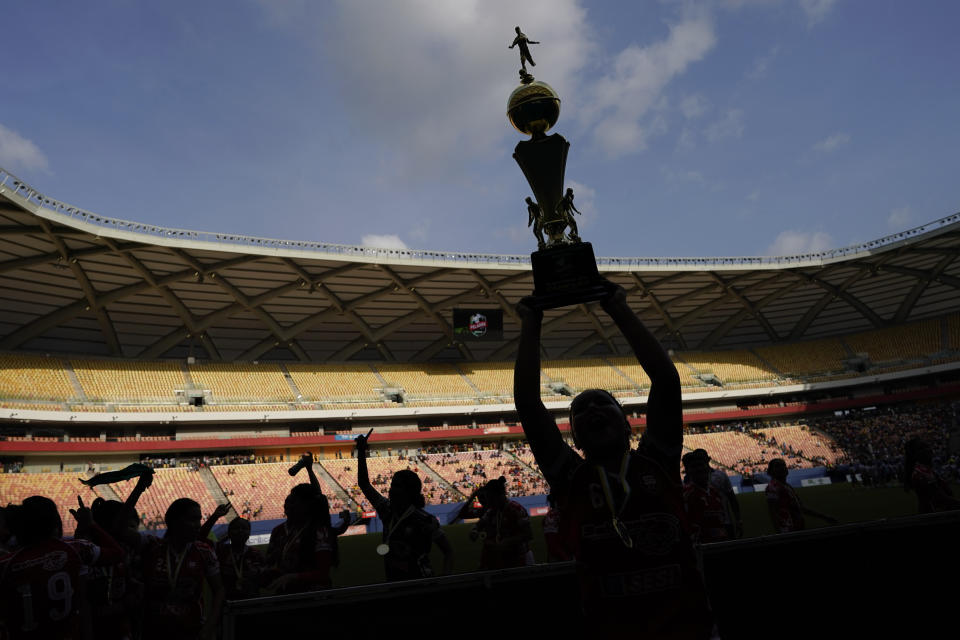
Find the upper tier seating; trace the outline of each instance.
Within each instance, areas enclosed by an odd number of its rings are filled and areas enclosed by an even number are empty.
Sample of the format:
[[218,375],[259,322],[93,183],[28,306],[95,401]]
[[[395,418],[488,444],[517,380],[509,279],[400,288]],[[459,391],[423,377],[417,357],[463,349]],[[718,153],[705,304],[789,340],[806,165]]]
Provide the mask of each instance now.
[[[198,472],[186,467],[156,469],[152,485],[143,493],[138,502],[137,509],[144,518],[153,520],[158,518],[162,521],[165,511],[173,501],[182,497],[188,497],[199,502],[204,520],[212,513],[217,504]],[[135,478],[110,485],[122,500],[126,500],[137,483]]]
[[[649,389],[651,382],[647,374],[639,364],[635,357],[630,356],[626,357],[610,357],[609,361],[639,387],[644,390]],[[687,381],[681,373],[682,384],[686,385]],[[686,375],[689,379],[689,370]]]
[[382,378],[391,386],[395,386],[404,389],[407,399],[416,399],[444,397],[470,399],[476,396],[477,392],[473,389],[454,367],[448,364],[435,364],[424,363],[415,365],[409,364],[377,364],[376,367]]
[[279,365],[266,363],[253,364],[249,363],[206,363],[187,366],[196,385],[212,390],[213,402],[295,401],[293,393],[282,372]]
[[174,391],[184,389],[186,382],[180,363],[169,361],[135,361],[113,360],[72,359],[71,363],[75,373],[88,399],[94,401],[163,401],[172,402],[176,400]]
[[7,399],[48,400],[67,400],[77,395],[64,369],[63,363],[60,359],[18,354],[0,354],[0,397]]
[[[290,490],[299,483],[309,482],[305,470],[291,477],[287,472],[293,463],[285,462],[210,466],[211,471],[237,513],[252,520],[284,519],[283,504]],[[344,508],[344,504],[322,478],[318,478],[322,491],[327,497],[332,511],[337,512]],[[262,509],[257,515],[253,515],[261,505]],[[249,507],[249,511],[245,513],[245,507]]]
[[512,397],[513,391],[513,364],[506,362],[464,362],[457,365],[459,369],[470,379],[471,383],[485,395],[501,397]]
[[840,339],[824,339],[803,342],[765,346],[755,348],[756,353],[768,362],[784,375],[793,378],[803,378],[814,375],[843,371],[844,367],[842,360],[848,356]]
[[948,339],[948,349],[955,351],[960,351],[960,315],[954,315],[949,317],[947,321]]
[[384,386],[368,365],[352,364],[287,364],[286,368],[305,401],[362,402],[378,404],[383,402],[383,398],[378,389]]
[[85,505],[89,506],[98,496],[93,489],[79,482],[77,473],[16,473],[8,474],[0,473],[0,506],[5,507],[9,504],[19,503],[29,496],[40,495],[50,498],[58,505],[65,535],[72,535],[77,523],[70,513],[70,509],[76,509],[78,505],[77,496],[82,497]]
[[565,382],[577,392],[587,389],[604,389],[612,392],[620,390],[633,390],[635,386],[606,362],[598,358],[580,359],[545,361],[542,365],[543,372],[552,380]]
[[[21,354],[0,354],[0,404],[3,408],[64,410],[53,403],[61,402],[74,412],[147,412],[196,411],[173,392],[190,388],[190,384],[211,390],[211,396],[202,411],[291,411],[296,409],[365,408],[400,408],[382,395],[383,386],[401,386],[410,406],[512,403],[513,362],[438,364],[335,364],[207,363],[186,365],[178,361],[139,361],[75,358],[70,360],[77,379],[73,380],[66,360]],[[853,353],[867,353],[874,366],[867,373],[894,371],[932,361],[939,362],[960,359],[960,316],[956,315],[827,339],[761,346],[746,350],[674,353],[673,360],[686,394],[717,389],[696,376],[713,373],[725,386],[771,386],[798,381],[815,382],[851,378],[862,374],[845,370],[844,361]],[[576,392],[593,387],[607,389],[619,397],[643,393],[650,387],[650,379],[632,356],[544,361],[541,394],[544,401],[569,401],[568,397],[552,392],[548,382],[564,382]]]
[[845,340],[854,353],[867,353],[873,363],[917,359],[942,351],[940,324],[939,320],[928,320],[902,326],[879,329],[847,336]]
[[733,351],[685,352],[677,355],[687,364],[701,374],[714,374],[725,385],[761,382],[772,383],[776,381],[777,375],[757,357],[748,351],[742,350]]

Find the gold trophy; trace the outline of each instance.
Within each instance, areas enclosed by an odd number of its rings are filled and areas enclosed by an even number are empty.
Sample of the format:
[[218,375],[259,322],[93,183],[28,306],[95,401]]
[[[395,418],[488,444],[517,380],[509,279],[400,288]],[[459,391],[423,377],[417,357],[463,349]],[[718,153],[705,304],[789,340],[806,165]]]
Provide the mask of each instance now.
[[571,188],[564,189],[564,173],[569,144],[560,134],[547,135],[547,131],[557,122],[560,111],[560,97],[547,83],[536,80],[527,70],[527,62],[535,66],[529,50],[529,44],[539,44],[523,34],[518,26],[516,30],[517,35],[510,47],[518,46],[521,55],[520,84],[511,94],[508,100],[507,114],[512,126],[531,138],[517,143],[513,156],[526,177],[536,200],[526,197],[528,221],[538,242],[538,250],[530,254],[535,288],[530,303],[542,309],[559,307],[603,299],[610,293],[609,283],[599,275],[592,245],[581,240],[574,216],[579,213],[574,204],[574,194]]

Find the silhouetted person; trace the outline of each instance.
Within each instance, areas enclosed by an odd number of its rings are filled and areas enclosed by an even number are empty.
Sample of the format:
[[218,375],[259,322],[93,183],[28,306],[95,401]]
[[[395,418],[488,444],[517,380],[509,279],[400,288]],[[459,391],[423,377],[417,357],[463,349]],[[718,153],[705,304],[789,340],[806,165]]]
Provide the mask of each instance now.
[[337,537],[331,525],[328,500],[317,488],[306,482],[293,487],[284,502],[285,521],[272,530],[266,557],[269,579],[268,590],[275,593],[294,593],[329,588],[331,584],[330,572],[337,560]]
[[255,597],[259,595],[259,585],[264,566],[264,557],[258,550],[247,545],[251,530],[250,521],[238,516],[229,522],[225,540],[218,542],[216,549],[227,601]]
[[[739,538],[743,536],[743,525],[741,512],[738,498],[734,490],[729,477],[724,469],[712,468],[710,476],[710,486],[721,494],[725,498],[726,514],[726,523],[730,528],[732,532],[731,536],[735,538]],[[698,449],[693,452],[702,451],[706,453],[704,449]]]
[[368,436],[358,435],[355,440],[357,450],[358,470],[358,486],[376,511],[383,524],[382,542],[377,548],[377,553],[384,558],[385,579],[389,581],[408,580],[433,576],[429,553],[434,542],[444,554],[444,566],[442,574],[451,573],[453,565],[453,551],[435,516],[430,515],[424,510],[425,500],[421,492],[422,482],[417,474],[409,469],[395,472],[392,478],[388,498],[383,497],[370,483],[367,466]]
[[651,382],[647,405],[647,428],[636,451],[630,449],[631,427],[621,406],[609,392],[595,389],[581,392],[570,405],[570,422],[574,443],[585,453],[583,459],[567,444],[540,398],[540,339],[543,314],[522,300],[517,308],[522,324],[515,374],[514,393],[518,415],[537,462],[557,497],[565,540],[577,563],[582,601],[590,633],[604,637],[708,638],[712,625],[706,594],[687,529],[679,470],[682,445],[681,387],[678,372],[664,349],[630,309],[623,288],[612,285],[612,294],[601,303],[628,341]]
[[905,489],[914,491],[917,496],[919,513],[928,513],[949,510],[960,509],[960,500],[954,497],[950,487],[933,469],[933,450],[924,440],[914,437],[905,444],[904,473],[904,483]]
[[[76,517],[79,537],[69,541],[62,540],[63,526],[56,504],[47,497],[31,496],[18,505],[10,505],[4,510],[9,525],[19,547],[0,558],[0,618],[6,625],[7,632],[12,640],[85,637],[90,635],[90,622],[85,590],[85,575],[92,566],[117,563],[122,559],[122,553],[114,541],[93,522],[92,515],[79,499],[79,508],[70,512]],[[101,538],[103,547],[81,537],[99,530],[92,536]]]
[[[214,637],[224,597],[218,562],[214,550],[207,542],[198,540],[202,516],[199,503],[189,498],[179,498],[171,503],[163,517],[168,531],[162,540],[156,540],[147,546],[142,555],[142,569],[145,585],[143,631],[143,640],[181,640],[201,638],[205,640]],[[210,591],[210,609],[204,612],[202,604],[205,581]]]
[[770,479],[765,491],[770,518],[776,533],[784,533],[806,529],[804,515],[809,515],[823,520],[831,524],[836,524],[837,520],[830,516],[804,506],[793,488],[787,482],[788,470],[784,459],[777,458],[769,461],[767,471]]
[[711,470],[709,464],[710,458],[704,449],[698,449],[683,456],[682,460],[688,479],[684,486],[684,501],[693,540],[699,543],[708,543],[725,541],[733,537],[733,531],[726,521],[727,509],[724,496],[710,485]]
[[477,494],[483,509],[479,519],[470,534],[471,540],[480,540],[483,546],[481,553],[480,570],[489,570],[525,566],[532,536],[529,515],[526,509],[517,502],[508,499],[506,493],[506,479],[502,475],[498,479],[487,482]]
[[93,636],[99,640],[121,640],[132,637],[139,621],[139,612],[142,606],[143,590],[135,562],[137,556],[146,536],[138,531],[139,519],[135,508],[119,501],[97,498],[91,506],[93,518],[120,546],[123,551],[123,562],[110,566],[94,567],[87,576],[87,591],[92,610]]

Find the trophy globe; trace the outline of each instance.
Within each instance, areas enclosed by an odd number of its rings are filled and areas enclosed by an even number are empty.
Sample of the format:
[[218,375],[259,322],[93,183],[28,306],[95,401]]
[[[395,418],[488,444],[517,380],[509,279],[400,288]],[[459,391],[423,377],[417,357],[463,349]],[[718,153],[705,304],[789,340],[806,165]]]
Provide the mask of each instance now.
[[520,132],[535,138],[540,138],[557,123],[560,111],[560,100],[558,95],[552,87],[543,81],[533,81],[519,86],[509,96],[507,104],[507,113],[510,123]]

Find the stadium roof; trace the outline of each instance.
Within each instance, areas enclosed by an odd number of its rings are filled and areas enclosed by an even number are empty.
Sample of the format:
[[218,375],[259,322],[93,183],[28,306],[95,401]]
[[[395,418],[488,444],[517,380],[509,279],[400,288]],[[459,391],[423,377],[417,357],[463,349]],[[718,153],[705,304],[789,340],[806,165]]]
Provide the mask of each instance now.
[[[533,288],[528,256],[394,250],[173,229],[101,216],[49,198],[0,168],[0,350],[112,356],[143,359],[192,356],[214,360],[390,361],[503,360],[513,357],[518,329],[513,305]],[[919,227],[848,248],[795,256],[695,258],[598,258],[603,275],[627,288],[631,305],[664,342],[675,349],[710,350],[819,338],[939,316],[960,310],[960,213]],[[548,358],[567,358],[600,354],[628,354],[628,347],[607,317],[593,304],[547,311],[543,340]],[[502,341],[460,341],[453,338],[452,308],[502,308],[505,328]]]

